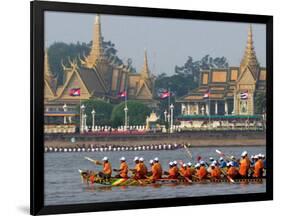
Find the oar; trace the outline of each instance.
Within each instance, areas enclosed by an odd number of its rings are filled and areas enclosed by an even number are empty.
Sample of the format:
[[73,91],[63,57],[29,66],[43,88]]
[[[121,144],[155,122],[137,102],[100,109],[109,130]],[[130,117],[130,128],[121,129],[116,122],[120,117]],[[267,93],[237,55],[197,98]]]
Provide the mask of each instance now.
[[89,157],[84,157],[85,159],[91,162],[97,164],[95,165],[100,165],[103,163],[101,163],[97,160],[95,160]]
[[236,182],[229,176],[227,174],[223,169],[220,169],[222,173],[231,183],[235,184]]
[[216,150],[216,151],[220,156],[225,157],[231,160],[232,160],[231,157],[230,157],[226,155],[221,151],[217,149]]
[[187,153],[190,157],[192,160],[193,157],[189,149],[190,145],[189,143],[187,147],[185,143],[184,145],[184,149],[185,149]]

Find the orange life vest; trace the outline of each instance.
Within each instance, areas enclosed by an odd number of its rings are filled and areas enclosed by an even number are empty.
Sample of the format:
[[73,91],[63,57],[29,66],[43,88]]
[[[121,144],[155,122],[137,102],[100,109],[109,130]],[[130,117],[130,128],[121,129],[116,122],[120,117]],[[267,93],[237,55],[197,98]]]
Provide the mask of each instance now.
[[239,174],[243,177],[247,177],[248,175],[249,166],[247,158],[245,158],[241,160],[240,163]]
[[128,166],[126,162],[122,162],[120,165],[120,176],[123,178],[128,178]]
[[205,179],[207,176],[207,171],[205,167],[204,166],[200,166],[200,168],[198,169],[196,174],[199,179],[202,180],[200,179]]
[[111,166],[112,165],[108,162],[104,163],[103,164],[103,173],[111,176],[112,171]]
[[227,171],[227,175],[232,178],[234,178],[238,175],[238,171],[237,168],[233,167],[230,167]]

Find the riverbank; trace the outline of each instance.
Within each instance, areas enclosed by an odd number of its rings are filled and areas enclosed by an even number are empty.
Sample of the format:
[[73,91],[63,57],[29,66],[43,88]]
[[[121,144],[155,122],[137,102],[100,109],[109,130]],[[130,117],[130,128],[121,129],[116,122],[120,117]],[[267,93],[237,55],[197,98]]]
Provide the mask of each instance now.
[[83,147],[87,148],[103,146],[121,147],[124,146],[124,147],[139,146],[173,144],[175,143],[180,144],[185,144],[190,143],[193,147],[226,146],[262,146],[266,145],[266,137],[265,132],[255,132],[233,131],[227,132],[209,131],[205,132],[199,131],[201,132],[195,132],[168,134],[150,134],[135,136],[104,136],[82,135],[78,134],[72,135],[58,135],[58,134],[51,136],[45,136],[45,147],[67,148],[76,147]]

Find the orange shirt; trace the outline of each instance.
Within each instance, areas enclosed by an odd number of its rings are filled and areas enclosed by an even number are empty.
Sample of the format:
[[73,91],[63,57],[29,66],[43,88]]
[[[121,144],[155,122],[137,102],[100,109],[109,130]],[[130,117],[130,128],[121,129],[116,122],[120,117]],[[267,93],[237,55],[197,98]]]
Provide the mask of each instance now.
[[238,172],[237,168],[233,167],[230,167],[227,171],[227,175],[232,178],[235,178],[237,176]]
[[255,163],[254,168],[254,172],[253,176],[256,177],[261,177],[262,172],[261,172],[263,168],[263,163],[261,159],[260,159]]
[[207,176],[207,171],[205,167],[204,166],[200,166],[200,168],[198,169],[196,174],[200,180],[206,178]]
[[242,177],[246,177],[248,176],[248,172],[249,166],[247,158],[245,158],[241,160],[240,163],[239,173]]
[[221,172],[219,168],[217,167],[213,168],[215,169],[211,169],[211,177],[214,178],[218,179],[222,176],[220,176],[221,174]]
[[103,173],[109,175],[111,175],[112,172],[111,165],[108,161],[107,163],[103,163]]
[[128,178],[128,174],[127,176],[128,172],[128,166],[126,162],[122,162],[120,165],[120,176],[123,178]]
[[176,167],[171,167],[168,172],[169,172],[169,178],[176,179],[178,174],[177,169],[174,168]]
[[152,179],[157,180],[155,179],[160,179],[162,176],[162,168],[160,164],[158,163],[154,163],[152,167]]

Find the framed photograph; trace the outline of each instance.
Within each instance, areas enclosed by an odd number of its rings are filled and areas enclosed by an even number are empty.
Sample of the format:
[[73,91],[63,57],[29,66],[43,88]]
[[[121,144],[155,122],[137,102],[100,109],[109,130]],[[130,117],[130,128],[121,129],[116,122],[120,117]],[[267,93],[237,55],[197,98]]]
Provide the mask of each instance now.
[[31,5],[31,198],[31,214],[35,215],[177,206],[269,200],[273,199],[273,16],[130,7],[34,1]]

